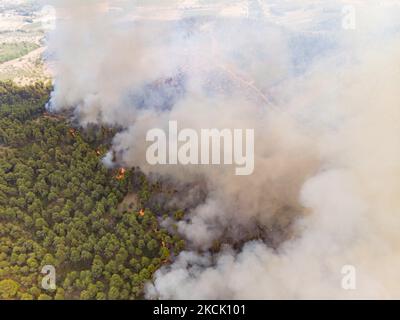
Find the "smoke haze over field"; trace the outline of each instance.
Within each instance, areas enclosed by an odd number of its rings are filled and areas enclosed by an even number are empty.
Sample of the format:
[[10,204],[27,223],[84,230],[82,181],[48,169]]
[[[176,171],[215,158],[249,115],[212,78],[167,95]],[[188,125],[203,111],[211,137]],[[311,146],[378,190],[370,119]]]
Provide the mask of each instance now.
[[[204,10],[164,8],[163,20],[142,18],[143,7],[127,1],[65,1],[56,1],[59,19],[56,30],[49,37],[49,54],[55,58],[55,88],[48,108],[54,111],[72,109],[82,125],[90,123],[104,123],[125,128],[114,138],[113,149],[120,164],[140,167],[147,172],[156,172],[184,182],[206,181],[207,199],[188,213],[189,218],[179,223],[178,230],[188,241],[189,247],[169,266],[157,271],[153,283],[147,285],[147,297],[153,298],[400,298],[400,239],[398,231],[400,226],[400,151],[398,140],[400,129],[399,61],[400,57],[399,29],[400,7],[395,1],[368,2],[344,1],[252,1],[249,18],[241,16],[239,8],[221,16],[222,8],[215,4],[204,17]],[[180,128],[255,129],[255,172],[249,177],[235,176],[230,166],[149,166],[146,161],[146,132],[153,128],[167,128],[169,120],[177,121]],[[343,265],[353,265],[357,271],[357,289],[346,291],[341,286]],[[352,31],[342,27],[342,7],[351,4],[356,10],[356,28]],[[222,244],[220,251],[210,250],[217,240]]]

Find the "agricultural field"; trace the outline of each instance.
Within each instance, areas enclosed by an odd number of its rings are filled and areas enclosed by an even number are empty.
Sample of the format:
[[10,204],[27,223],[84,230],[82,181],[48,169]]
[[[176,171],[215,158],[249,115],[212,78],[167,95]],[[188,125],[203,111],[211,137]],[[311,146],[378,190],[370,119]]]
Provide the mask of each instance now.
[[0,44],[0,63],[3,63],[12,60],[20,58],[26,55],[32,51],[39,48],[40,47],[38,44],[29,42],[18,42],[16,43],[4,43]]
[[45,32],[42,21],[44,17],[41,6],[35,1],[13,1],[5,0],[0,2],[0,81],[11,80],[17,84],[23,85],[33,83],[37,81],[44,81],[49,79],[49,74],[42,61],[42,54],[45,48]]

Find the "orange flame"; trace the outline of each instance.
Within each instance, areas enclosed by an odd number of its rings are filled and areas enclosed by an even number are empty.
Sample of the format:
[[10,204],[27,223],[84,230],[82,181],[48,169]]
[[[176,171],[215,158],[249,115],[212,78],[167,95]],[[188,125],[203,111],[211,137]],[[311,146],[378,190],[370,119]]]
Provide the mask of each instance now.
[[118,175],[116,177],[117,180],[121,180],[124,179],[126,171],[126,169],[124,168],[120,168],[118,172]]
[[76,136],[76,130],[72,128],[71,129],[70,127],[69,132],[71,135],[71,136],[75,138]]
[[143,217],[145,215],[145,211],[146,210],[142,209],[139,211],[139,216]]
[[97,157],[98,156],[102,155],[101,154],[100,150],[96,150]]

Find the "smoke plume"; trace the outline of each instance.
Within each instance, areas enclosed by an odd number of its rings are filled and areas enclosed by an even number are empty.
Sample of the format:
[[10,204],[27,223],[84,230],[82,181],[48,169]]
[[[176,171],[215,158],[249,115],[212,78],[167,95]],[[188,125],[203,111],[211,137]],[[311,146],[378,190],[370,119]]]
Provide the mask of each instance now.
[[[400,298],[399,210],[400,206],[400,150],[398,140],[400,132],[400,74],[398,64],[400,56],[399,28],[400,8],[395,1],[368,2],[338,1],[250,1],[249,14],[240,15],[247,1],[238,1],[235,7],[212,5],[208,16],[188,9],[178,1],[151,9],[162,13],[156,18],[143,6],[122,1],[65,1],[56,1],[58,15],[57,28],[49,37],[48,55],[55,59],[55,87],[48,108],[53,111],[71,110],[83,126],[92,123],[116,125],[125,129],[114,137],[112,150],[118,163],[129,166],[140,166],[146,173],[155,172],[180,182],[204,185],[208,196],[188,212],[187,219],[179,223],[178,230],[188,241],[189,246],[172,264],[157,271],[153,282],[147,285],[147,298],[231,298],[235,299],[292,298]],[[146,132],[153,128],[167,129],[169,120],[177,121],[180,129],[225,128],[255,130],[255,170],[251,176],[235,176],[231,166],[150,166],[146,160]],[[344,290],[341,285],[344,265],[354,265],[357,277],[356,290]],[[352,8],[356,14],[355,29],[343,25],[343,8]],[[112,162],[110,155],[105,162]]]

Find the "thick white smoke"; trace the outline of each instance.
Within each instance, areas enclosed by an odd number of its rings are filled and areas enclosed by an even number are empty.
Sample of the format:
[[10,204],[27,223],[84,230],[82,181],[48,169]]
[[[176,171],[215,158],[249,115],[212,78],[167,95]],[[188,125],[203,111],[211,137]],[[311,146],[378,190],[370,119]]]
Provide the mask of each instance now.
[[[115,137],[113,148],[119,162],[128,165],[138,165],[148,172],[155,171],[185,181],[205,181],[208,193],[207,199],[188,214],[190,219],[179,224],[178,229],[189,241],[189,250],[180,254],[172,265],[159,270],[147,288],[148,298],[385,298],[400,297],[399,275],[400,259],[398,230],[400,201],[400,149],[397,142],[400,131],[399,67],[400,45],[398,38],[400,12],[396,2],[382,0],[379,6],[366,2],[318,1],[275,2],[258,1],[257,14],[249,17],[197,17],[173,21],[172,17],[182,13],[176,3],[170,8],[163,7],[162,19],[152,20],[140,18],[144,9],[138,5],[118,11],[121,1],[57,1],[59,16],[58,27],[50,38],[49,51],[56,59],[55,88],[49,108],[55,111],[72,109],[82,124],[98,122],[121,126],[126,129]],[[220,166],[151,166],[146,163],[145,133],[152,128],[167,128],[169,120],[178,121],[180,128],[210,128],[255,129],[255,172],[249,177],[235,176],[232,168]],[[357,272],[357,289],[348,291],[341,287],[343,265],[353,265]],[[356,15],[355,30],[347,29],[343,21],[343,5],[354,5]],[[219,252],[208,251],[217,240],[223,244]],[[215,4],[213,11],[224,11]]]

